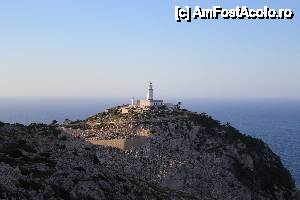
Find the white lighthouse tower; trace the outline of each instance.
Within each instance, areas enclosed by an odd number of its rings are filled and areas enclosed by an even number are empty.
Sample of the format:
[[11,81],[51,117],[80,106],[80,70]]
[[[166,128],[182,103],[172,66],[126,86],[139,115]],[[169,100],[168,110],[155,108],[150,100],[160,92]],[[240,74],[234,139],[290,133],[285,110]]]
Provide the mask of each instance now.
[[133,111],[149,110],[163,108],[164,105],[164,109],[169,109],[174,110],[178,108],[178,106],[171,103],[164,103],[163,100],[154,99],[154,92],[152,83],[150,80],[147,90],[147,94],[146,99],[139,99],[135,100],[134,96],[131,101],[131,105],[127,105],[122,107],[122,113],[129,113]]
[[153,100],[153,89],[152,84],[150,81],[148,88],[147,96],[147,100],[149,101]]

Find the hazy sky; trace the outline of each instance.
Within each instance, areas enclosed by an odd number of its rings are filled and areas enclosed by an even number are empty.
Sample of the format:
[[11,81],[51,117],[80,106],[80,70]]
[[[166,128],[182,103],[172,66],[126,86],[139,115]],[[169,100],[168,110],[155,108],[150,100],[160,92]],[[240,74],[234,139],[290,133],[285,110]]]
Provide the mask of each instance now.
[[[149,1],[99,0],[51,0],[45,1],[35,0],[10,0],[0,2],[0,96],[76,96],[119,97],[144,96],[148,80],[154,81],[155,96],[164,97],[230,98],[300,98],[300,2],[295,0],[275,1],[250,0],[246,1],[195,1],[153,0]],[[265,5],[276,8],[291,8],[295,13],[294,20],[214,20],[177,23],[174,19],[174,6],[197,5],[204,7],[215,5],[230,8],[240,5],[257,8]]]

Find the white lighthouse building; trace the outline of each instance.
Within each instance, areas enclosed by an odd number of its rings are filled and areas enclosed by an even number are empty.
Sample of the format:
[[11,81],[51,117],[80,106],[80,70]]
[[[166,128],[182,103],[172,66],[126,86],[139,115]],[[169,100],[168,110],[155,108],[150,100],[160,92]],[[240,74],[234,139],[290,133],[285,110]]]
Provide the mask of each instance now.
[[155,100],[154,97],[154,92],[152,82],[150,82],[148,88],[146,99],[141,99],[137,100],[137,102],[133,105],[139,106],[137,107],[142,107],[142,108],[154,106],[154,107],[158,107],[163,105],[163,100]]
[[152,84],[150,81],[148,88],[147,96],[147,100],[150,100],[148,101],[153,100],[153,89]]
[[158,108],[164,106],[165,106],[165,108],[173,110],[177,108],[178,108],[178,106],[173,104],[174,103],[164,103],[163,100],[158,100],[154,99],[154,91],[152,82],[149,82],[148,88],[147,91],[146,99],[139,99],[135,101],[135,98],[133,97],[130,105],[122,107],[122,113],[129,113],[130,109],[131,111],[133,107],[138,108],[136,109],[140,111],[142,108],[142,110],[147,109],[151,107]]

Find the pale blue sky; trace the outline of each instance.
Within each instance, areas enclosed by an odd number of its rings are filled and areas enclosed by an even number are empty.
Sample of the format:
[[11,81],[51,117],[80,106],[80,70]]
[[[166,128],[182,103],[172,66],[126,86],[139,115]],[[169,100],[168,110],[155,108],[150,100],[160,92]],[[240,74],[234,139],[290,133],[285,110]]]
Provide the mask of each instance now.
[[[145,95],[145,89],[149,80],[153,80],[156,97],[235,98],[300,98],[300,24],[299,20],[300,2],[291,0],[277,1],[250,0],[246,1],[180,1],[137,1],[111,0],[107,1],[93,0],[51,0],[46,1],[34,0],[19,1],[12,0],[0,2],[0,96],[66,96],[129,97],[133,96],[141,97]],[[190,23],[177,23],[174,19],[174,6],[195,5],[206,7],[217,5],[228,8],[240,5],[257,8],[265,5],[276,8],[291,8],[295,13],[294,20],[220,20],[198,21]]]

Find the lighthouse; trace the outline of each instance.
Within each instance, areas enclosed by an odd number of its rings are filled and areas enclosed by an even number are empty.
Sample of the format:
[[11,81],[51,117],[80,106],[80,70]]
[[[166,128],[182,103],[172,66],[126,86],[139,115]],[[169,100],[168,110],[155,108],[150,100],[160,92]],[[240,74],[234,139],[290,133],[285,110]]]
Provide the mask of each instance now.
[[150,82],[148,88],[147,96],[147,100],[149,101],[153,100],[153,91],[152,82]]
[[124,107],[122,107],[122,113],[127,113],[132,112],[132,109],[135,108],[140,111],[140,109],[145,110],[152,108],[155,109],[163,108],[168,109],[175,110],[178,106],[171,103],[164,103],[164,101],[162,100],[154,99],[154,94],[153,96],[154,91],[153,87],[152,82],[149,82],[149,84],[147,88],[147,94],[145,99],[136,99],[133,97],[130,104]]
[[140,108],[144,108],[146,109],[150,107],[158,108],[159,107],[165,106],[169,108],[170,108],[174,105],[170,103],[164,103],[163,100],[160,100],[154,99],[154,91],[153,87],[152,82],[149,82],[149,84],[147,90],[147,94],[145,99],[137,99],[136,102],[130,104],[133,106],[135,106]]

